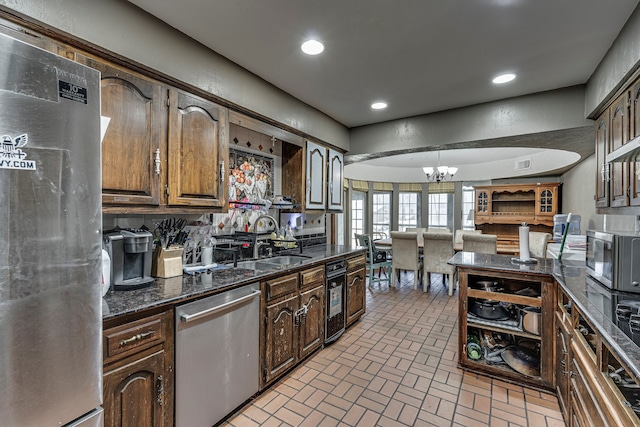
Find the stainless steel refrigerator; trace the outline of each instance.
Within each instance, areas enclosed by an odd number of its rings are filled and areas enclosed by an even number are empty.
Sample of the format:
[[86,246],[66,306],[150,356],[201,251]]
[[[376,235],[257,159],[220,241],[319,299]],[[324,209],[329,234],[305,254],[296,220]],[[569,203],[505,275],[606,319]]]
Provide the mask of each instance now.
[[0,425],[13,427],[74,426],[103,426],[102,402],[101,305],[101,173],[99,72],[5,36],[0,35],[0,178]]

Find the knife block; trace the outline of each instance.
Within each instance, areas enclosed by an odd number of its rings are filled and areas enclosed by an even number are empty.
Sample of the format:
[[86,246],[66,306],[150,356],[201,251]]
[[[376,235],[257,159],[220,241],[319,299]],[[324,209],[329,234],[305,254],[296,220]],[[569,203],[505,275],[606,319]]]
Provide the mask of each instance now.
[[155,249],[152,266],[152,275],[155,277],[165,278],[181,276],[183,272],[182,256],[183,252],[183,248],[178,246],[166,248],[159,246]]

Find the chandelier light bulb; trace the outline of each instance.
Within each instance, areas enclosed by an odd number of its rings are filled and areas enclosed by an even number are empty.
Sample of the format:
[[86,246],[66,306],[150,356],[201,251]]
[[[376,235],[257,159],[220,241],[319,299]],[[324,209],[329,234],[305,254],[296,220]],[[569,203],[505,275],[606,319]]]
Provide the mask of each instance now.
[[429,176],[434,172],[434,168],[432,167],[424,167],[423,170],[426,175]]

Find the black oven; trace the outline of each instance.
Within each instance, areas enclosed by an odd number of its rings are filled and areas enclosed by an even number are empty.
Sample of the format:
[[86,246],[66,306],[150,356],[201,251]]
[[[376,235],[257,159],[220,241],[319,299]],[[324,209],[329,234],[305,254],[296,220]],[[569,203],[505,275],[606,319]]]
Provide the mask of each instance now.
[[325,297],[326,303],[325,310],[326,314],[325,319],[325,344],[335,341],[341,336],[345,329],[346,293],[346,261],[343,259],[336,261],[330,262],[326,264],[326,288]]

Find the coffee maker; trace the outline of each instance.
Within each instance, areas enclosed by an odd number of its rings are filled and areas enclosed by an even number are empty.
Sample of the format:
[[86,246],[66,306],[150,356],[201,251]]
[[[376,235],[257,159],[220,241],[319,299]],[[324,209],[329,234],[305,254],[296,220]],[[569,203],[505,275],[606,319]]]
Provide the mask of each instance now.
[[152,283],[154,279],[151,275],[151,268],[153,252],[153,236],[149,231],[140,229],[116,229],[104,233],[104,247],[111,259],[111,277],[112,285],[114,290],[126,290],[139,288]]

